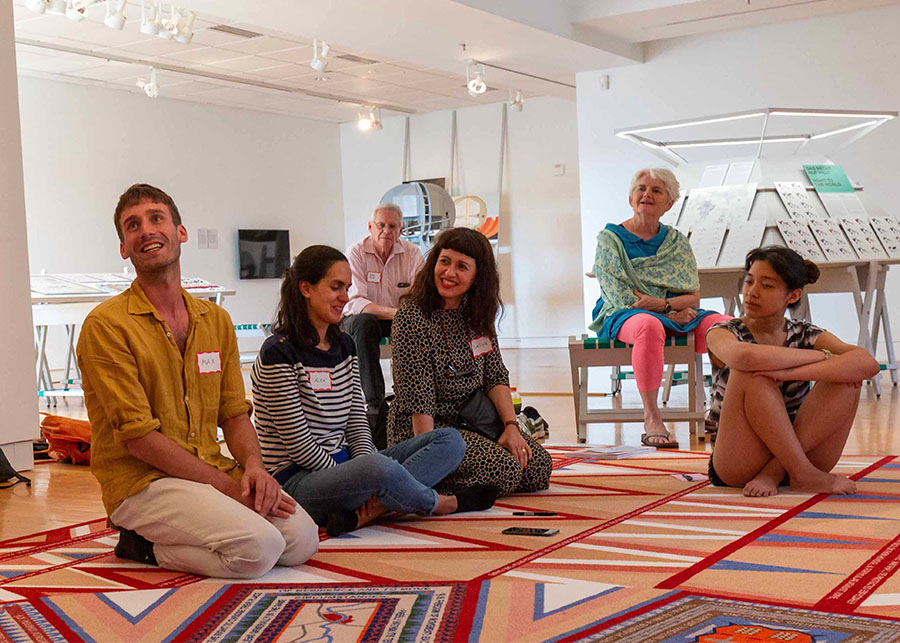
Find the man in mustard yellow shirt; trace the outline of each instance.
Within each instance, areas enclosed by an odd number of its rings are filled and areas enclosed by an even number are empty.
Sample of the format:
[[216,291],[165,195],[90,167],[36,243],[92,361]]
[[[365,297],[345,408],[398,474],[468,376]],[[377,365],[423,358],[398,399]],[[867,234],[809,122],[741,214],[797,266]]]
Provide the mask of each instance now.
[[[251,406],[245,397],[235,334],[229,314],[211,302],[195,299],[181,288],[180,251],[188,236],[173,200],[161,189],[138,183],[121,195],[114,216],[122,258],[131,260],[137,276],[130,288],[96,307],[86,318],[78,341],[78,359],[92,432],[92,471],[100,483],[109,521],[121,530],[115,555],[206,576],[251,578],[263,574],[276,565],[300,565],[318,550],[318,527],[263,468],[257,436],[250,419]],[[215,440],[220,426],[233,459],[223,456]]]

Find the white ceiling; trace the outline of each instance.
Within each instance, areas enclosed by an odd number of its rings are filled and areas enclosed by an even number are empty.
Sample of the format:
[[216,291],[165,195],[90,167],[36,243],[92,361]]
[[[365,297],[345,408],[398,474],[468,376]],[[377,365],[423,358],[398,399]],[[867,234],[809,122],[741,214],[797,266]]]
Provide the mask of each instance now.
[[[359,103],[393,106],[407,112],[425,112],[508,100],[510,90],[521,89],[526,96],[551,95],[573,99],[575,73],[643,62],[644,41],[793,20],[899,3],[900,0],[508,0],[183,0],[178,3],[197,12],[193,41],[188,45],[139,33],[140,1],[130,0],[124,12],[128,18],[123,32],[104,27],[105,2],[89,8],[87,19],[79,24],[59,15],[36,15],[25,8],[23,0],[0,0],[13,3],[19,73],[140,92],[136,80],[148,77],[148,65],[157,65],[161,97],[230,106],[337,122],[356,120]],[[544,78],[538,79],[488,67],[485,76],[492,90],[475,99],[465,91],[465,59],[470,58]],[[313,38],[325,39],[332,47],[327,71],[321,75],[309,67]],[[211,30],[222,23],[262,34],[252,39]],[[348,53],[378,62],[369,65],[340,59]]]

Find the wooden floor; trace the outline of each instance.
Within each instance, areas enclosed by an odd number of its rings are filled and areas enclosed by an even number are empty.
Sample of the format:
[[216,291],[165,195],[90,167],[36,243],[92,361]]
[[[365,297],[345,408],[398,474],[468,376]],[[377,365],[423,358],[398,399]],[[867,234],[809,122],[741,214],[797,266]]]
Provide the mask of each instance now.
[[[36,465],[36,469],[25,473],[34,481],[30,488],[22,484],[0,491],[0,540],[97,518],[105,515],[100,499],[99,486],[87,467],[52,463]],[[518,387],[525,405],[534,405],[551,425],[550,441],[554,443],[573,443],[576,438],[567,351],[563,349],[506,349],[503,357],[510,370],[512,385]],[[890,385],[888,378],[884,378],[883,394],[879,400],[869,386],[864,387],[858,413],[844,453],[858,455],[887,455],[900,453],[900,433],[894,430],[900,419],[900,390]],[[639,444],[641,424],[623,424],[589,425],[588,442],[600,444]],[[87,418],[81,400],[62,397],[56,407],[42,410],[78,418]],[[670,424],[683,449],[710,450],[711,444],[697,442],[690,437],[687,423]],[[633,382],[626,382],[619,402],[626,407],[640,408],[640,399]],[[686,386],[673,388],[672,401],[678,404],[687,395]],[[596,395],[591,398],[591,406],[610,405],[613,398]],[[600,369],[595,378],[598,394],[608,390]]]

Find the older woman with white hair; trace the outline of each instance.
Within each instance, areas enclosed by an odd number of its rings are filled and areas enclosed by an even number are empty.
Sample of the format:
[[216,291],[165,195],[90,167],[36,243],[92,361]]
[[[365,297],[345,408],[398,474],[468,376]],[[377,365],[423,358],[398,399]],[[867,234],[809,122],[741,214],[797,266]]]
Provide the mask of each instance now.
[[660,448],[678,448],[678,443],[669,433],[662,420],[657,400],[664,367],[664,345],[667,335],[694,333],[696,353],[706,352],[705,333],[711,326],[730,317],[699,309],[699,279],[695,258],[687,238],[674,228],[660,223],[660,219],[679,197],[679,184],[674,174],[665,168],[640,169],[632,178],[629,195],[633,216],[620,224],[609,224],[599,233],[594,268],[602,293],[594,310],[594,321],[588,326],[604,339],[616,339],[633,345],[632,364],[637,385],[643,402],[645,431],[641,439],[643,444]]

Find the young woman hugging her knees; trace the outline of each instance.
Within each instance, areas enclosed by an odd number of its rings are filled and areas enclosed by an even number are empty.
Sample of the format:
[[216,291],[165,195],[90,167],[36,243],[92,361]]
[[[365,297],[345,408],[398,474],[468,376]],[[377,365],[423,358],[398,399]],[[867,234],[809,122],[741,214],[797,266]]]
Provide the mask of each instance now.
[[775,496],[779,486],[789,484],[793,490],[812,493],[851,494],[856,492],[856,482],[830,473],[842,453],[856,413],[862,381],[876,375],[879,365],[865,349],[846,343],[808,321],[785,319],[785,311],[799,305],[803,287],[818,280],[818,267],[787,247],[769,246],[752,250],[746,257],[743,287],[744,314],[739,318],[713,326],[707,333],[707,345],[713,368],[711,395],[711,418],[720,424],[717,442],[709,464],[709,477],[713,485],[743,487],[744,496]]

